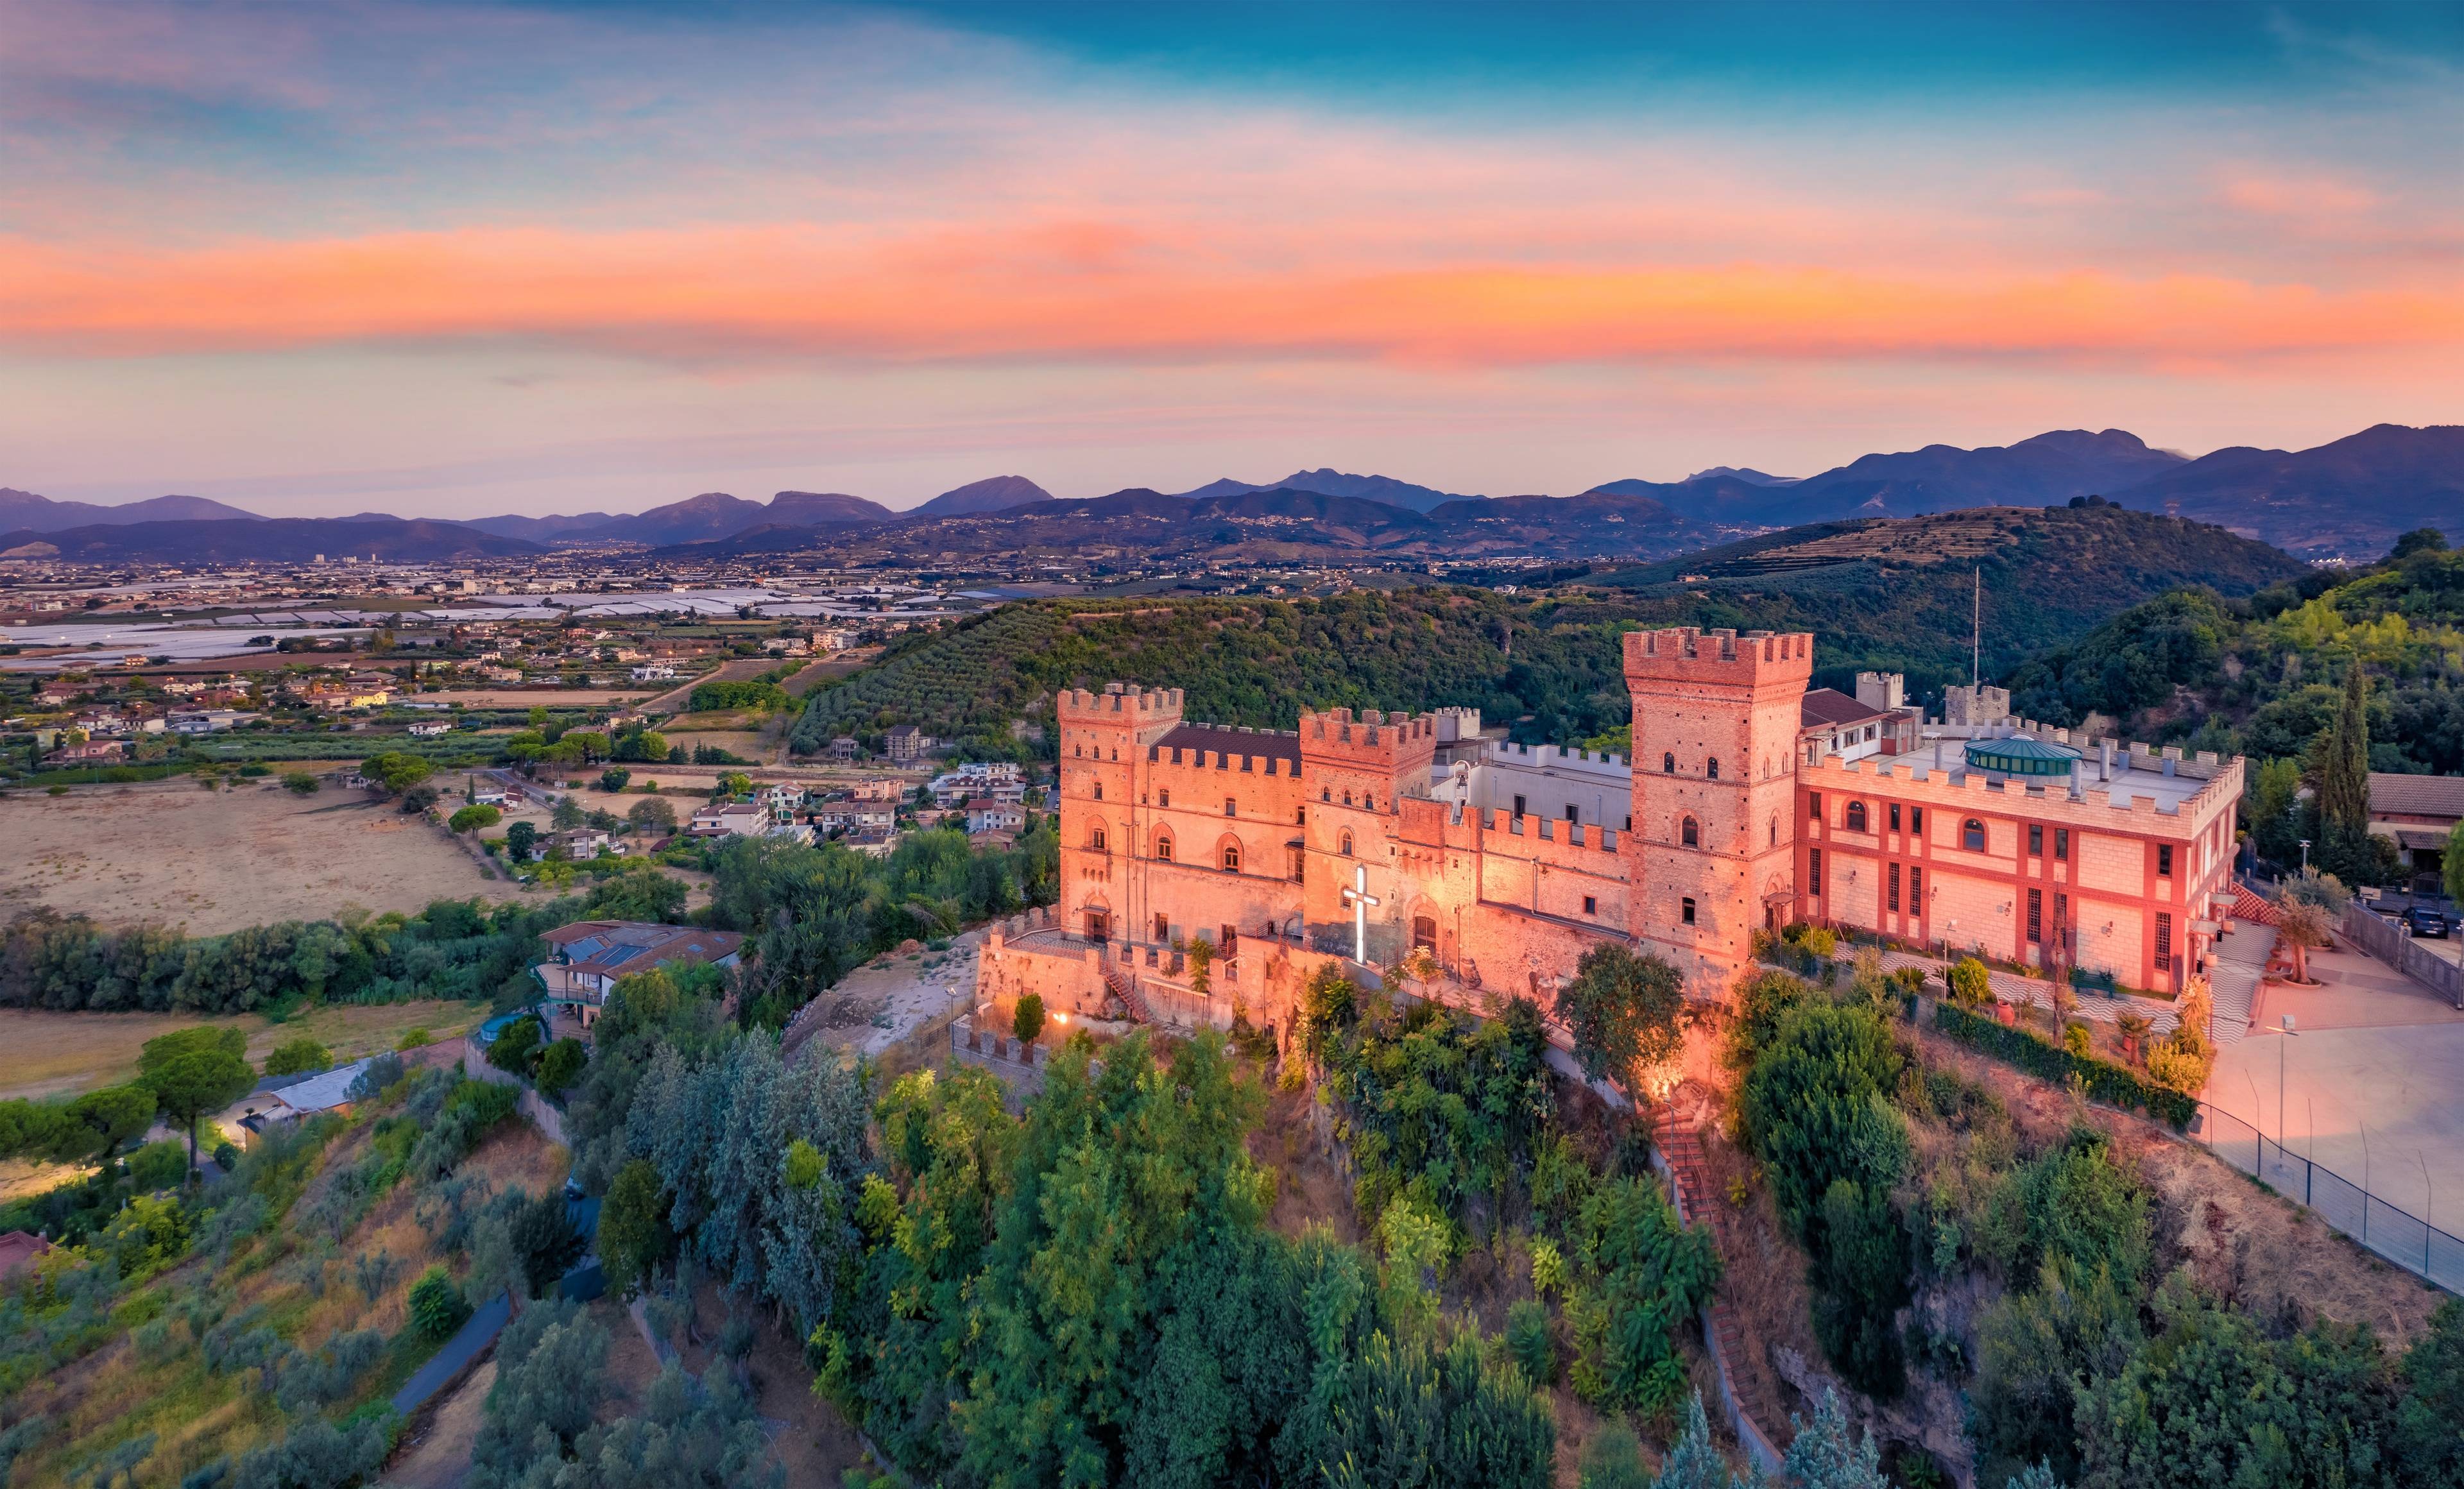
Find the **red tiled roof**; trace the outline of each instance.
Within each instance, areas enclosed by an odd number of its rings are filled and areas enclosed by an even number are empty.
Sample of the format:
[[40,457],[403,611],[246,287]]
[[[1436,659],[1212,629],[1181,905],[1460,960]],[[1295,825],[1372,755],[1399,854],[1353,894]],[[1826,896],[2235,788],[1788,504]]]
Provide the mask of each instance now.
[[2378,773],[2368,774],[2370,810],[2374,814],[2393,814],[2464,819],[2464,777]]
[[1870,707],[1852,696],[1833,689],[1814,689],[1804,694],[1801,705],[1801,728],[1837,727],[1885,717],[1887,712]]

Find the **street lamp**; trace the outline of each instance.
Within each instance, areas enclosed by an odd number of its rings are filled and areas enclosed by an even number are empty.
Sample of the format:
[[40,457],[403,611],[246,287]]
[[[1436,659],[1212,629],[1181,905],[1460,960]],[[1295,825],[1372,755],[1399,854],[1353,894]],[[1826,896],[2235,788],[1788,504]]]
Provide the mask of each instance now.
[[[2284,1102],[2285,1073],[2284,1045],[2279,1043],[2279,1103],[2278,1107],[2279,1128],[2278,1150],[2283,1151],[2287,1125]],[[2281,1035],[2287,1040],[2297,1036],[2295,1016],[2285,1013],[2277,1029],[2257,1031],[2262,1033]]]
[[2309,850],[2312,845],[2311,840],[2299,840],[2299,846],[2301,850],[2301,873],[2306,878],[2308,870],[2307,859]]

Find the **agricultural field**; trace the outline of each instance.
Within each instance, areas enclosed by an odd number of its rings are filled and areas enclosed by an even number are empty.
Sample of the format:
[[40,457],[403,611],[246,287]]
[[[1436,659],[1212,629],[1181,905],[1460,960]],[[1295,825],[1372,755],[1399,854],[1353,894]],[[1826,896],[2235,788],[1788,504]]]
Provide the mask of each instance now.
[[0,799],[0,840],[11,847],[0,873],[0,919],[42,906],[113,927],[153,922],[208,936],[268,922],[327,918],[355,904],[375,911],[413,911],[439,898],[508,898],[519,891],[510,883],[484,879],[472,857],[430,825],[385,803],[330,786],[303,798],[268,782],[209,793],[190,777],[74,791],[60,798],[18,792]]
[[0,1072],[0,1100],[57,1096],[118,1084],[133,1078],[143,1042],[174,1029],[207,1024],[243,1029],[248,1037],[247,1058],[256,1065],[278,1044],[306,1036],[326,1046],[341,1062],[396,1047],[406,1033],[422,1028],[440,1040],[465,1032],[486,1015],[485,1005],[458,1001],[426,999],[380,1004],[332,1004],[310,1009],[279,1023],[256,1014],[207,1017],[195,1015],[0,1009],[0,1045],[11,1053]]

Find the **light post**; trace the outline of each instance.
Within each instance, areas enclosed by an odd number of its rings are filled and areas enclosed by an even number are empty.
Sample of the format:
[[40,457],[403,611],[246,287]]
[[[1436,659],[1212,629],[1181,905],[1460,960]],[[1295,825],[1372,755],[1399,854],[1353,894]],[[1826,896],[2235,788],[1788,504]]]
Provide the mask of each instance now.
[[2301,851],[2301,871],[2303,878],[2307,877],[2308,872],[2307,856],[2312,843],[2310,840],[2299,840],[2299,844]]

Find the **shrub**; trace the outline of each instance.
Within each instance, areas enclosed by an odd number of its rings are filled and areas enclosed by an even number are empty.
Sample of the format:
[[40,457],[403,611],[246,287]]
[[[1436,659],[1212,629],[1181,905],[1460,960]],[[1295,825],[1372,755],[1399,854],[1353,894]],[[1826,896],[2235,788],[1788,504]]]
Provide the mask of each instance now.
[[1553,1382],[1555,1374],[1555,1351],[1550,1316],[1546,1305],[1534,1300],[1521,1300],[1512,1304],[1507,1313],[1505,1338],[1507,1350],[1531,1383],[1544,1386]]
[[1947,978],[1951,1001],[1963,1009],[1980,1008],[1992,999],[1989,971],[1982,961],[1973,956],[1965,956],[1948,968]]
[[623,792],[630,779],[630,770],[622,766],[610,766],[602,773],[599,778],[599,790],[611,794]]
[[579,1040],[568,1037],[559,1040],[547,1046],[539,1059],[534,1078],[539,1089],[547,1096],[554,1097],[568,1089],[581,1079],[587,1065],[587,1051]]
[[177,1188],[185,1179],[188,1169],[183,1144],[173,1140],[164,1140],[144,1145],[126,1160],[137,1192],[143,1193]]
[[1903,1367],[1895,1313],[1907,1302],[1909,1256],[1905,1227],[1885,1194],[1842,1179],[1831,1184],[1816,1214],[1813,1275],[1815,1291],[1813,1313],[1815,1335],[1835,1367],[1858,1389],[1881,1397],[1896,1396],[1903,1386]]
[[491,1065],[515,1075],[526,1075],[539,1052],[545,1029],[537,1016],[525,1016],[504,1026],[489,1045],[486,1058]]
[[462,1289],[453,1285],[453,1277],[441,1266],[432,1266],[410,1285],[410,1323],[422,1333],[432,1339],[450,1339],[471,1315],[471,1305],[462,1300]]
[[[2079,1076],[2089,1098],[2127,1109],[2143,1109],[2178,1128],[2185,1128],[2198,1107],[2194,1095],[2140,1078],[2125,1066],[2055,1046],[2031,1034],[1947,1005],[1937,1005],[1935,1019],[1937,1030],[2043,1079],[2065,1085],[2073,1075]],[[2150,1057],[2150,1071],[2160,1082],[2165,1080],[2163,1048]],[[2204,1038],[2194,1032],[2192,1039],[2203,1045]]]
[[268,1077],[319,1071],[328,1068],[332,1062],[330,1051],[315,1039],[302,1035],[277,1046],[266,1057],[262,1072]]
[[424,1046],[434,1040],[431,1031],[424,1026],[417,1026],[406,1031],[398,1040],[395,1048],[397,1052],[405,1052]]
[[2092,1055],[2092,1046],[2089,1031],[2084,1024],[2071,1023],[2065,1029],[2063,1035],[2063,1046],[2075,1056],[2085,1057]]
[[1019,1040],[1030,1043],[1037,1040],[1045,1027],[1046,1016],[1044,1002],[1039,994],[1029,993],[1019,999],[1013,1015],[1013,1032]]
[[1578,1458],[1578,1489],[1650,1489],[1655,1480],[1645,1467],[1637,1434],[1621,1421],[1612,1420],[1603,1423],[1585,1442]]
[[667,1221],[671,1207],[656,1168],[647,1159],[635,1158],[619,1170],[603,1205],[598,1237],[600,1252],[611,1284],[627,1297],[641,1290],[655,1268],[672,1255],[676,1240]]
[[1782,1217],[1800,1237],[1833,1182],[1845,1178],[1873,1193],[1888,1193],[1905,1171],[1910,1147],[1904,1122],[1884,1097],[1898,1087],[1901,1060],[1884,1021],[1870,1010],[1812,1001],[1791,1010],[1743,1084],[1740,1123],[1748,1143],[1767,1165]]
[[296,795],[303,796],[316,793],[320,788],[320,782],[314,774],[303,771],[285,772],[280,778],[284,789]]

